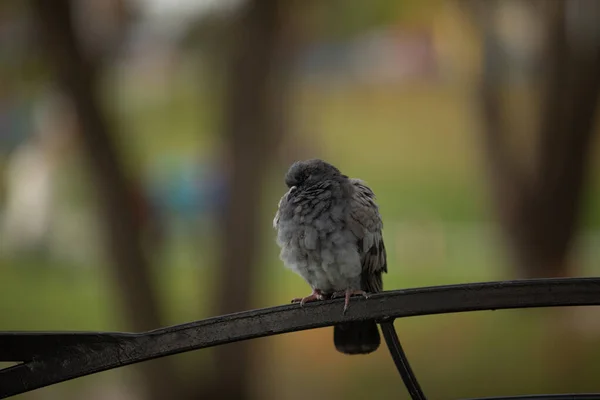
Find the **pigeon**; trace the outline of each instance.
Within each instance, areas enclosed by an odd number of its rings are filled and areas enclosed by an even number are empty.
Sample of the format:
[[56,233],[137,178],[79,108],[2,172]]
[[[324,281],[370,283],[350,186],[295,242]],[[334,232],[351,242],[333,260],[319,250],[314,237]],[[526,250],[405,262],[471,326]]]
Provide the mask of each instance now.
[[[302,306],[308,302],[340,297],[345,297],[343,313],[347,313],[351,296],[360,295],[365,297],[383,290],[382,273],[387,273],[387,258],[382,233],[383,225],[373,191],[363,181],[343,175],[338,168],[320,159],[293,162],[285,177],[285,183],[289,190],[281,198],[272,224],[277,232],[277,243],[281,249],[280,258],[286,267],[300,275],[312,287],[312,293],[307,296],[293,299],[292,303],[298,303]],[[376,350],[380,344],[379,332],[375,321],[353,321],[334,326],[334,343],[337,350],[345,354],[367,354]]]

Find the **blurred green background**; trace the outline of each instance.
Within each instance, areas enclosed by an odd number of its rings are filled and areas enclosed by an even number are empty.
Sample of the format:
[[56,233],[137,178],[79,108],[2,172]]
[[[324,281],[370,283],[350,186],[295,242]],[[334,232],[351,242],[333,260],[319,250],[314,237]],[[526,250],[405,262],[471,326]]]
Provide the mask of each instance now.
[[[383,220],[389,267],[383,286],[387,289],[530,277],[511,255],[511,240],[506,240],[486,163],[484,124],[478,94],[484,78],[485,37],[496,34],[502,47],[501,77],[493,82],[503,90],[509,130],[526,165],[531,158],[526,142],[536,135],[545,114],[536,114],[538,75],[552,63],[538,54],[546,15],[554,11],[510,1],[493,2],[493,7],[466,1],[281,2],[237,1],[74,1],[64,3],[75,15],[73,28],[85,56],[94,61],[93,89],[100,101],[100,115],[108,121],[105,139],[114,144],[121,178],[136,195],[137,202],[123,204],[124,216],[140,212],[139,239],[145,275],[156,302],[159,325],[174,325],[223,313],[220,303],[227,294],[227,274],[245,267],[252,293],[229,312],[282,304],[311,290],[301,278],[281,265],[271,223],[279,199],[286,190],[282,176],[293,160],[318,157],[333,163],[347,175],[365,180],[376,193]],[[0,330],[63,330],[128,331],[159,327],[131,323],[136,305],[125,305],[140,288],[130,288],[114,270],[127,268],[114,244],[110,246],[109,196],[98,195],[102,173],[90,155],[94,150],[74,95],[56,50],[45,51],[37,35],[52,36],[51,15],[37,2],[6,2],[0,8],[0,135],[0,194]],[[600,328],[596,307],[546,310],[518,310],[423,317],[396,321],[398,332],[426,394],[432,399],[537,393],[598,391]],[[385,347],[370,356],[347,357],[334,351],[331,327],[251,341],[239,375],[214,367],[222,355],[213,349],[170,357],[171,365],[156,363],[159,373],[128,366],[17,396],[23,399],[125,399],[166,398],[152,391],[152,380],[162,380],[174,398],[219,398],[211,385],[241,385],[236,397],[273,399],[408,398]],[[239,104],[228,100],[245,77],[259,83],[261,74],[251,75],[258,56],[273,53],[248,50],[244,61],[231,68],[238,48],[249,47],[240,31],[268,25],[278,17],[271,32],[284,38],[274,43],[287,58],[279,95],[261,118],[239,117],[253,126],[236,137],[230,120],[254,103],[269,93],[246,91]],[[595,128],[589,132],[589,169],[575,215],[581,215],[565,256],[549,275],[596,276],[600,270],[600,178]],[[252,159],[237,163],[234,140],[254,144],[246,153],[269,161],[256,170],[256,226],[255,253],[243,259],[248,262],[223,270],[224,252],[240,248],[232,244],[223,251],[223,215],[235,207],[235,171],[252,165]],[[261,122],[281,118],[271,138],[261,136]],[[595,2],[577,2],[580,13],[598,13]],[[255,25],[248,22],[253,17],[267,19]]]

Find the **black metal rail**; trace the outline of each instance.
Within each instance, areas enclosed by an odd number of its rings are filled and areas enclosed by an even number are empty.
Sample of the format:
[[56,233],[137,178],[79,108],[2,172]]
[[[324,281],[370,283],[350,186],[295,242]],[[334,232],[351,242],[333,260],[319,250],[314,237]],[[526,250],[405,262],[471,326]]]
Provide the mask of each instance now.
[[408,392],[413,400],[427,400],[412,369],[400,342],[392,321],[386,322],[381,322],[380,325],[388,348],[398,371]]
[[[395,363],[413,399],[423,400],[425,397],[403,351],[393,326],[393,319],[412,316],[500,309],[564,306],[600,305],[600,278],[570,278],[566,279],[543,279],[477,283],[398,290],[373,295],[367,300],[355,299],[346,316],[342,314],[342,300],[332,300],[307,304],[303,307],[296,305],[288,305],[237,313],[142,333],[42,332],[0,332],[0,361],[23,362],[0,371],[0,399],[64,381],[102,371],[161,357],[243,340],[335,325],[342,322],[372,319],[382,324],[383,333]],[[498,399],[600,399],[600,394],[557,395],[493,398]]]

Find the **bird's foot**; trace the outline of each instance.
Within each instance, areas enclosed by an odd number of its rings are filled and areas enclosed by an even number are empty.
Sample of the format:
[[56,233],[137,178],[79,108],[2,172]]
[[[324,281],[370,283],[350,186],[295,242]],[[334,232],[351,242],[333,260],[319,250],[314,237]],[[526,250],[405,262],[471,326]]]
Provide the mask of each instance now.
[[317,289],[313,289],[313,291],[309,296],[297,298],[292,299],[291,303],[298,303],[302,306],[306,303],[315,301],[324,300],[325,298],[324,294],[319,290]]
[[344,305],[343,314],[346,314],[347,310],[348,309],[351,296],[356,295],[360,295],[367,299],[369,298],[369,294],[366,292],[362,290],[350,289],[345,289],[347,290],[343,291],[334,292],[331,297],[333,298],[345,296],[345,301]]

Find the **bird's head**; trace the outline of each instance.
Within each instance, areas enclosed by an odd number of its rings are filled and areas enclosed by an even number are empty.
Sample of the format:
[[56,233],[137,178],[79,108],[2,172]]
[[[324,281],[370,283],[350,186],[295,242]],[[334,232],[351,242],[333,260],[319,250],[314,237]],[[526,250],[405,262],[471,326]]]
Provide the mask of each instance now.
[[292,164],[285,177],[285,183],[290,188],[293,186],[309,186],[315,183],[328,179],[332,179],[343,176],[338,169],[332,165],[320,159],[309,159],[311,160],[299,161]]

